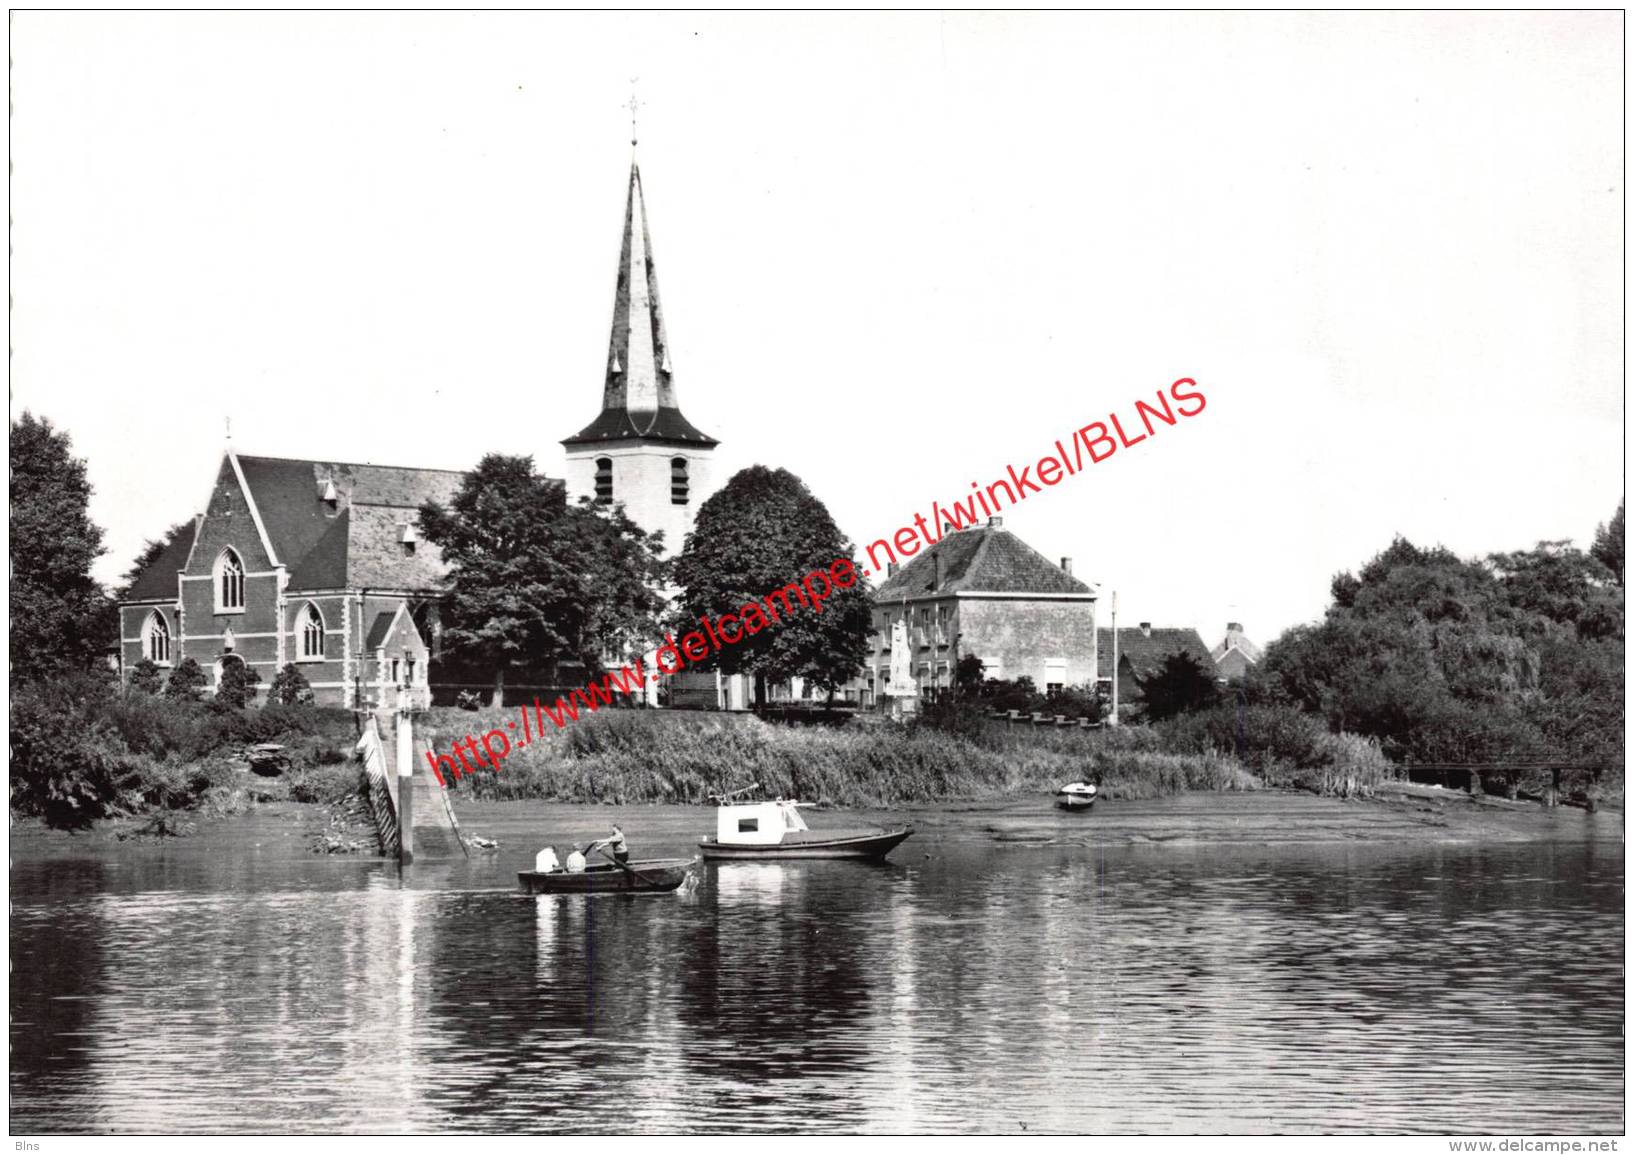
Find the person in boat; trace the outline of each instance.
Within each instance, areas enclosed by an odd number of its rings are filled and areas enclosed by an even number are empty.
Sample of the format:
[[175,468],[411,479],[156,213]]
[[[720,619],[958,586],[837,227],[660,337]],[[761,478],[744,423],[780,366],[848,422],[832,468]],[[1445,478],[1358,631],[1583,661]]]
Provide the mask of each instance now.
[[560,870],[561,866],[553,847],[547,846],[536,855],[535,873],[549,873]]
[[580,873],[586,870],[586,861],[585,854],[575,847],[569,853],[566,860],[566,870],[570,873]]
[[620,827],[615,824],[609,837],[591,843],[585,850],[589,851],[604,848],[610,849],[612,856],[618,863],[623,864],[627,863],[629,859],[628,847]]

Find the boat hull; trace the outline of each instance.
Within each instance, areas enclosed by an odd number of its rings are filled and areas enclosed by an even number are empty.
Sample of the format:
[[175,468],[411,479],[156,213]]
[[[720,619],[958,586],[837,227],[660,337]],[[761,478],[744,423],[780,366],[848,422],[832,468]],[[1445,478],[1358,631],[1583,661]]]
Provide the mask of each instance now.
[[629,862],[626,869],[611,863],[589,866],[582,872],[552,871],[547,873],[520,871],[517,876],[523,888],[532,894],[571,893],[659,893],[673,891],[682,885],[695,859],[661,859]]
[[781,843],[766,845],[744,845],[724,844],[712,838],[699,843],[704,859],[788,860],[793,859],[882,859],[913,832],[909,826],[886,830],[844,831],[788,831]]
[[1091,797],[1087,798],[1080,796],[1069,795],[1057,797],[1055,804],[1058,808],[1070,811],[1087,810],[1093,807],[1095,799]]

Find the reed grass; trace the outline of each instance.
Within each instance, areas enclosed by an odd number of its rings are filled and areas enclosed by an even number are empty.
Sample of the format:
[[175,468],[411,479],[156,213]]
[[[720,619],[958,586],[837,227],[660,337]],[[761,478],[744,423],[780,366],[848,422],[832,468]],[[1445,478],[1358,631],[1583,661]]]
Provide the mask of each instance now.
[[[707,796],[755,783],[768,792],[834,806],[866,808],[1052,791],[1067,781],[1098,777],[1106,797],[1149,798],[1190,790],[1247,790],[1259,785],[1230,755],[1165,753],[1148,737],[1073,735],[1071,740],[1030,742],[996,733],[975,741],[929,729],[887,725],[832,728],[776,725],[740,715],[607,711],[514,749],[497,774],[483,769],[458,784],[474,798],[630,803],[653,802],[703,803]],[[439,753],[453,740],[506,728],[514,712],[438,710],[430,720]]]

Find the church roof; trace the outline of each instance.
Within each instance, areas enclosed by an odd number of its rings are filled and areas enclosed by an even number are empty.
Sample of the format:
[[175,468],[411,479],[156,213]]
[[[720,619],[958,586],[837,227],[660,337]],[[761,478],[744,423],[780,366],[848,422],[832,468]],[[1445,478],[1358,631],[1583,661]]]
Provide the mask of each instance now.
[[129,602],[162,598],[173,599],[177,593],[177,573],[185,567],[197,532],[197,520],[193,519],[162,552],[141,571],[124,596]]
[[876,602],[960,592],[1072,594],[1092,594],[1090,587],[1044,557],[1002,526],[990,524],[949,534],[907,562],[873,594]]
[[664,323],[638,165],[632,163],[608,354],[606,363],[602,412],[587,427],[561,443],[567,445],[634,439],[712,446],[719,442],[698,430],[681,414],[675,394],[670,349]]
[[[420,537],[410,550],[404,548],[404,528],[417,523],[418,509],[427,500],[450,503],[467,475],[460,471],[240,455],[236,459],[273,552],[287,570],[289,591],[347,588],[436,590],[447,574],[438,546]],[[176,572],[185,567],[197,530],[196,521],[140,573],[126,596],[130,601],[176,596]]]
[[[401,526],[414,523],[419,505],[428,500],[450,502],[466,475],[458,471],[239,455],[237,459],[277,557],[289,569],[291,590],[377,585],[388,588],[416,589],[437,587],[444,572],[439,551],[430,543],[418,542],[412,555],[401,549]],[[333,484],[334,502],[325,499],[325,486]]]
[[[1213,674],[1213,660],[1209,650],[1197,630],[1189,628],[1119,628],[1117,632],[1120,665],[1126,659],[1136,676],[1146,678],[1160,671],[1166,658],[1171,654],[1184,653],[1196,660],[1205,674]],[[1104,679],[1112,678],[1112,629],[1102,628],[1097,630],[1098,676]]]

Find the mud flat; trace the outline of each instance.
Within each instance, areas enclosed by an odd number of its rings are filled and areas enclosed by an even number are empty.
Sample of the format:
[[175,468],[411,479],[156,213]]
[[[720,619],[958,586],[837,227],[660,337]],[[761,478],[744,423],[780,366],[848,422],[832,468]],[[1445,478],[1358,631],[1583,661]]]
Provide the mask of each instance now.
[[[1203,792],[1146,800],[1105,800],[1088,812],[1060,812],[1047,795],[956,802],[883,811],[812,810],[805,812],[812,827],[907,819],[916,833],[894,856],[903,860],[934,852],[937,845],[983,844],[1016,847],[1048,845],[1157,846],[1388,843],[1451,844],[1489,842],[1624,840],[1622,812],[1558,808],[1409,784],[1390,784],[1369,800],[1341,800],[1288,791]],[[638,856],[688,854],[713,827],[713,808],[667,804],[603,805],[534,801],[471,802],[456,798],[455,808],[464,833],[498,841],[504,861],[547,844],[563,847],[604,836],[615,821],[622,826]],[[189,814],[195,832],[184,838],[122,839],[141,819],[102,823],[92,830],[74,833],[49,830],[34,820],[12,821],[12,855],[22,859],[196,853],[222,838],[250,838],[276,857],[308,856],[332,822],[331,807],[275,801],[241,815],[214,818]]]

